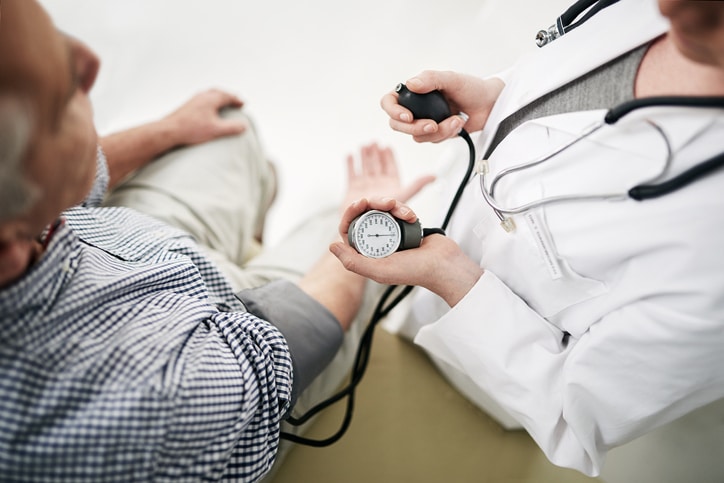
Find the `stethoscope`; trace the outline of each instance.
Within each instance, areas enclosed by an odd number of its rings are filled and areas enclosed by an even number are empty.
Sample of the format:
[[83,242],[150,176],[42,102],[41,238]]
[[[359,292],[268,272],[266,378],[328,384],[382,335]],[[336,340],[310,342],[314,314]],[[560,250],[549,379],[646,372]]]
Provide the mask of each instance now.
[[574,201],[611,200],[619,200],[632,199],[638,201],[659,197],[676,191],[703,177],[724,165],[724,152],[704,161],[669,179],[663,180],[672,164],[673,152],[668,138],[661,127],[651,120],[645,121],[660,134],[665,143],[667,153],[663,168],[657,176],[624,192],[596,194],[578,194],[546,197],[514,207],[503,206],[494,198],[497,184],[505,177],[548,162],[576,144],[587,138],[605,126],[611,126],[632,112],[646,108],[671,106],[676,107],[724,108],[724,97],[697,97],[664,96],[636,99],[625,102],[607,111],[603,119],[587,128],[574,139],[555,148],[541,157],[502,170],[488,182],[489,166],[487,160],[482,160],[478,163],[476,172],[479,176],[480,189],[485,201],[499,219],[504,230],[511,232],[515,230],[515,224],[512,218],[505,215],[517,215],[543,206]]
[[[536,36],[536,43],[538,47],[542,47],[584,23],[594,15],[603,9],[618,2],[620,0],[578,0],[575,4],[568,8],[562,15],[558,17],[555,24],[551,25],[548,29],[539,31]],[[582,18],[578,19],[579,15]]]
[[[606,125],[612,125],[631,112],[650,107],[669,106],[713,108],[724,108],[724,97],[652,97],[625,102],[609,110],[602,121],[587,129],[575,139],[553,150],[549,154],[500,172],[483,191],[485,201],[501,220],[503,227],[510,231],[515,229],[515,225],[506,214],[517,214],[548,204],[593,198],[585,195],[545,198],[519,207],[504,207],[495,201],[495,188],[500,179],[513,173],[549,161],[558,154],[591,135]],[[344,418],[337,432],[328,438],[318,440],[302,437],[292,433],[280,432],[280,438],[296,443],[318,447],[331,445],[342,437],[350,425],[354,406],[355,391],[365,372],[369,360],[374,329],[412,290],[413,286],[389,286],[375,308],[373,315],[361,338],[347,385],[331,397],[317,404],[300,417],[287,417],[287,422],[294,426],[301,426],[324,409],[346,398],[347,402]],[[594,195],[596,199],[609,198],[621,199],[625,197],[640,201],[654,198],[674,192],[724,166],[724,152],[711,158],[666,181],[652,180],[646,184],[636,186],[624,194],[606,195]],[[540,47],[579,26],[600,10],[617,2],[619,0],[580,0],[567,10],[549,30],[539,32],[539,37],[550,37],[543,41],[536,40]],[[398,85],[399,103],[410,109],[416,119],[428,118],[440,122],[451,115],[442,92],[436,91],[422,95],[411,93],[402,85]],[[476,149],[470,136],[463,128],[458,135],[465,141],[469,149],[469,162],[464,175],[454,195],[440,229],[432,229],[433,233],[443,234],[473,174],[476,164]],[[486,187],[487,161],[481,160],[478,171],[482,188]],[[667,139],[663,136],[666,141],[668,153],[662,174],[666,172],[671,164],[673,155]],[[580,20],[573,22],[585,9],[589,9]],[[650,123],[655,129],[661,130],[655,123]]]

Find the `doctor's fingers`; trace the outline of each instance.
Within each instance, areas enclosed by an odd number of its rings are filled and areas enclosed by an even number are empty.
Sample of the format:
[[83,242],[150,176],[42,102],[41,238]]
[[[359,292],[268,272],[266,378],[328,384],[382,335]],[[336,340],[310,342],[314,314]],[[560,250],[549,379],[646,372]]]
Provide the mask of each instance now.
[[461,114],[451,116],[436,125],[438,129],[433,133],[424,132],[418,135],[413,135],[413,139],[418,143],[429,142],[436,143],[456,137],[464,127],[467,121],[467,115],[461,113]]
[[354,219],[363,213],[372,210],[376,210],[388,212],[400,219],[409,223],[414,223],[418,217],[413,210],[403,203],[395,199],[387,197],[380,197],[371,199],[363,198],[355,201],[343,211],[339,225],[339,233],[345,239],[350,225]]
[[368,258],[360,254],[348,244],[339,241],[329,245],[330,252],[336,256],[347,270],[382,284],[395,285],[412,285],[426,287],[435,285],[434,279],[438,276],[439,272],[435,249],[432,245],[422,246],[418,248],[397,252],[386,258]]
[[411,208],[404,203],[397,199],[386,196],[384,197],[374,197],[367,200],[368,209],[364,211],[373,210],[379,210],[388,212],[398,219],[409,223],[413,223],[417,220],[417,216]]
[[394,257],[396,254],[391,257],[379,259],[368,258],[360,254],[352,247],[342,242],[335,242],[330,245],[329,250],[341,262],[345,269],[369,279],[382,284],[392,284],[409,285],[408,278],[411,271],[408,267],[397,262]]
[[[364,197],[353,202],[345,208],[342,214],[339,225],[338,230],[343,239],[346,239],[347,234],[352,221],[360,215],[372,209],[369,200]],[[394,206],[394,200],[390,200],[381,211],[386,211]]]
[[[389,116],[389,125],[393,130],[407,134],[412,135],[414,140],[418,142],[439,142],[454,136],[450,134],[450,130],[457,130],[454,134],[461,128],[463,123],[458,127],[448,125],[443,127],[441,132],[440,125],[431,119],[414,119],[412,114],[408,109],[398,104],[398,96],[396,92],[390,92],[383,97],[381,101],[381,105],[383,109]],[[457,116],[452,116],[453,122],[461,123],[462,119]],[[456,117],[459,121],[453,121]],[[444,124],[449,120],[445,120],[442,124]]]
[[392,91],[387,93],[381,98],[380,105],[385,112],[387,113],[391,120],[398,120],[404,123],[399,126],[401,132],[405,132],[403,129],[405,124],[410,124],[413,120],[413,115],[408,109],[400,105],[398,101],[399,96],[398,96],[397,92]]
[[437,143],[454,136],[450,134],[451,130],[449,126],[443,129],[440,126],[449,120],[446,120],[439,124],[432,120],[428,119],[415,120],[413,123],[403,123],[390,118],[389,124],[392,129],[396,131],[411,135],[414,141],[419,143],[428,142]]
[[347,244],[341,241],[331,243],[328,250],[341,262],[345,269],[369,279],[379,282],[375,276],[376,271],[374,267],[374,260],[368,259],[356,252],[356,250]]

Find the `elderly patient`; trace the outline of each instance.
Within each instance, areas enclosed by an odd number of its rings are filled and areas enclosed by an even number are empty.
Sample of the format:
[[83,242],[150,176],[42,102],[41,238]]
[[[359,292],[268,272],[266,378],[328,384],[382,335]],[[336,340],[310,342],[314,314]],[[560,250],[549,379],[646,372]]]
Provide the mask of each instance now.
[[[32,0],[4,0],[0,8],[0,422],[0,475],[10,480],[143,481],[167,478],[257,480],[270,469],[279,448],[280,424],[332,365],[350,362],[335,356],[363,300],[366,286],[361,276],[347,272],[320,242],[317,257],[309,262],[309,250],[293,256],[305,270],[271,267],[271,261],[287,252],[273,252],[253,270],[246,264],[258,250],[260,221],[273,195],[273,178],[248,122],[238,112],[219,115],[220,107],[240,107],[240,100],[219,91],[204,92],[161,121],[102,139],[108,162],[99,147],[88,96],[98,70],[98,59],[84,45],[59,33],[41,7]],[[390,152],[370,145],[362,150],[362,174],[351,169],[345,204],[363,195],[373,185],[373,194],[408,197],[427,181],[400,188]],[[114,185],[123,180],[107,204],[139,206],[150,214],[121,206],[101,206],[110,180]],[[291,275],[268,284],[286,270]],[[320,234],[328,243],[332,231]],[[173,179],[176,165],[183,175]],[[200,178],[188,177],[194,167]],[[194,143],[195,147],[169,150]]]

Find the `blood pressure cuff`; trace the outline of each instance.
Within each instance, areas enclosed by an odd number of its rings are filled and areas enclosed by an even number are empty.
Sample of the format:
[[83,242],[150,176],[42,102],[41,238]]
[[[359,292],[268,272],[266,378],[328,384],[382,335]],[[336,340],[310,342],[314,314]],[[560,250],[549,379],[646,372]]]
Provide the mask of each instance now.
[[339,322],[327,309],[304,292],[294,283],[284,280],[278,280],[257,288],[244,290],[236,295],[250,313],[273,324],[285,337],[291,354],[294,374],[293,380],[291,408],[293,408],[298,397],[332,360],[341,346],[344,334]]

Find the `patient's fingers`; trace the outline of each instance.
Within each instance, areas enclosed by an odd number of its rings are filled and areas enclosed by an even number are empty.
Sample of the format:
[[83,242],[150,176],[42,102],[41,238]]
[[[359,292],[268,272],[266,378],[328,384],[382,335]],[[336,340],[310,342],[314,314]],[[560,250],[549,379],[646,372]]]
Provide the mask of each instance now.
[[397,163],[394,155],[392,151],[389,147],[387,147],[380,150],[380,160],[381,172],[385,175],[392,177],[399,178]]
[[378,176],[383,172],[380,148],[376,144],[372,144],[363,147],[361,150],[361,166],[363,174],[369,176]]

